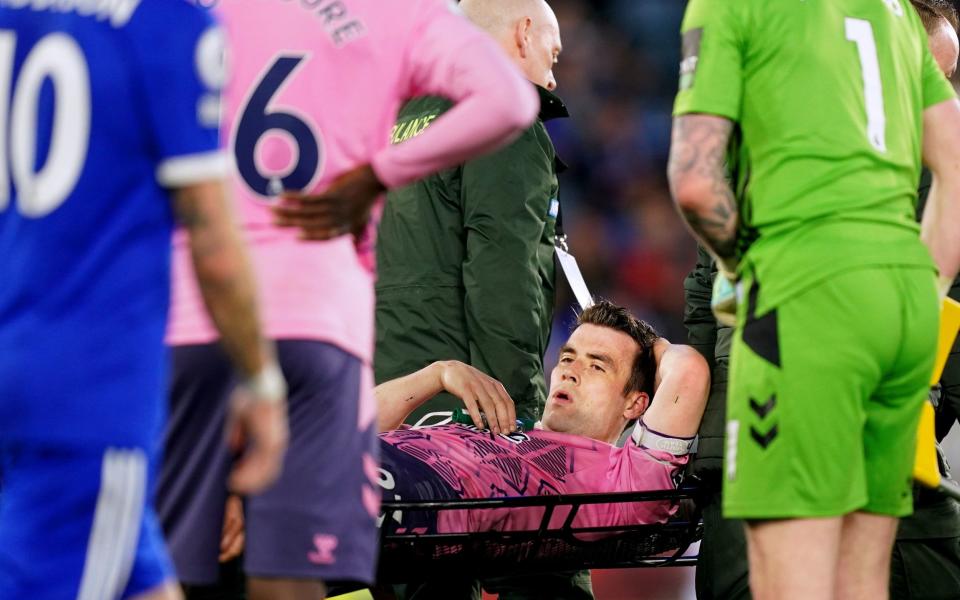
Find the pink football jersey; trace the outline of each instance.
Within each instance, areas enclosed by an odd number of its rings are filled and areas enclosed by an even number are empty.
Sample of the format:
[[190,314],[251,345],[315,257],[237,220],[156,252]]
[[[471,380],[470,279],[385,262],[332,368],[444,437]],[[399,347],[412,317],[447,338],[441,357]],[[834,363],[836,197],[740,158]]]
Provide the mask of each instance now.
[[[401,185],[505,143],[533,122],[539,106],[534,91],[489,38],[471,25],[445,0],[291,0],[218,0],[215,10],[223,23],[232,78],[224,93],[222,134],[236,165],[231,189],[251,251],[268,335],[273,338],[309,339],[333,343],[369,363],[373,346],[373,274],[360,258],[351,235],[324,242],[301,242],[297,231],[273,227],[270,206],[283,190],[321,191],[341,173],[368,162],[387,187]],[[174,286],[168,342],[175,345],[205,343],[217,339],[195,283],[185,236],[180,232],[174,243]],[[403,100],[423,94],[444,95],[457,104],[419,137],[392,147],[387,137]]]
[[[482,498],[660,490],[675,489],[674,478],[689,458],[638,446],[631,440],[622,448],[577,435],[539,430],[490,438],[487,432],[463,425],[446,425],[421,429],[404,429],[380,434],[381,441],[424,464],[441,478],[454,495],[460,498]],[[519,509],[489,509],[465,511],[438,511],[437,531],[442,532],[466,532],[496,530],[529,530],[538,528],[544,512],[540,507]],[[654,502],[582,505],[573,525],[590,527],[665,522],[676,510],[676,506],[667,500]],[[569,507],[560,507],[551,516],[551,527],[559,527],[569,514]],[[430,498],[404,498],[399,500],[421,500]]]

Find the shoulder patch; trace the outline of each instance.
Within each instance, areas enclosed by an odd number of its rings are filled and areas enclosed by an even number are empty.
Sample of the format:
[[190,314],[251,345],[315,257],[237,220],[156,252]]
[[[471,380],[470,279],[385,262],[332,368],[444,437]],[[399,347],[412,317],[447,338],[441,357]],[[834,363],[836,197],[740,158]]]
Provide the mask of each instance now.
[[703,28],[696,28],[684,32],[682,36],[682,57],[680,65],[680,90],[690,89],[693,85],[696,70],[699,59]]

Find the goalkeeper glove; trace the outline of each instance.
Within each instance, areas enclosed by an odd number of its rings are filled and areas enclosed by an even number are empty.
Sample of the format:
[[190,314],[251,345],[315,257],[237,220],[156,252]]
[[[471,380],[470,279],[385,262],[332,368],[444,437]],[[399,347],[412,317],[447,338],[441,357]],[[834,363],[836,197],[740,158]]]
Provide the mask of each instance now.
[[720,324],[731,327],[736,326],[739,285],[733,274],[721,269],[717,272],[714,282],[711,298],[711,309],[716,319]]

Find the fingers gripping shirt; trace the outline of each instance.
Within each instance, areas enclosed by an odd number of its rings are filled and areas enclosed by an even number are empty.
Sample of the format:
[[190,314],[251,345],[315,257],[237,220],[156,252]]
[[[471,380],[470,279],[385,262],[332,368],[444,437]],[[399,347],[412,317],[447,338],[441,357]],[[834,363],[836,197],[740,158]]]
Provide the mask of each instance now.
[[[845,0],[826,2],[770,2],[755,0],[718,2],[691,0],[682,25],[683,55],[674,115],[702,113],[728,118],[738,124],[728,161],[741,214],[741,247],[748,247],[743,263],[764,285],[758,313],[834,272],[861,265],[901,264],[933,267],[928,255],[920,243],[912,216],[920,165],[922,113],[926,107],[954,97],[954,92],[933,61],[921,23],[907,1],[895,0],[868,3]],[[801,243],[804,252],[788,250]]]
[[[624,449],[576,435],[537,430],[490,438],[489,433],[460,424],[419,429],[404,429],[381,434],[381,447],[386,447],[383,466],[395,486],[383,493],[386,500],[431,500],[453,498],[489,498],[674,489],[676,476],[688,459],[640,447],[629,441]],[[491,509],[468,511],[440,511],[435,526],[439,532],[536,529],[543,515],[543,508]],[[574,522],[575,526],[606,526],[663,522],[676,510],[668,501],[608,505],[583,505]],[[429,469],[428,478],[438,481],[415,488],[403,477],[423,478],[423,466]],[[560,527],[570,510],[562,507],[551,518],[551,527]],[[416,496],[395,498],[404,493]],[[440,498],[429,496],[439,492]]]

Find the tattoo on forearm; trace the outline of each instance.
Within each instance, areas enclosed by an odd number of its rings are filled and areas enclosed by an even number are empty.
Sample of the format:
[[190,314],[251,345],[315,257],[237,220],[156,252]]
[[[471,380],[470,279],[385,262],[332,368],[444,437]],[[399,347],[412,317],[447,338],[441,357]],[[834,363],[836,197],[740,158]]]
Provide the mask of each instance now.
[[728,144],[733,125],[730,121],[718,117],[702,115],[684,115],[675,119],[668,170],[671,186],[686,179],[692,178],[709,181],[708,197],[694,209],[680,209],[692,232],[720,258],[735,258],[738,215],[736,200],[724,173],[724,163]]
[[191,198],[187,197],[179,200],[176,204],[176,211],[179,222],[187,231],[191,240],[191,248],[194,255],[203,258],[214,255],[222,251],[227,244],[222,231],[206,211],[201,208],[200,203]]
[[201,228],[207,226],[209,222],[207,215],[199,208],[198,203],[189,196],[185,198],[178,198],[175,204],[176,214],[179,222],[187,229],[192,230],[199,227]]
[[225,215],[211,214],[202,200],[185,191],[176,203],[177,217],[188,233],[192,258],[199,286],[210,315],[221,334],[221,342],[227,352],[248,375],[254,373],[261,365],[263,357],[262,338],[254,282],[236,229]]

